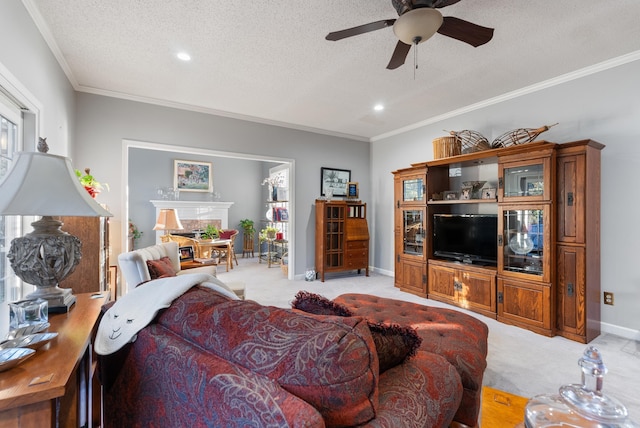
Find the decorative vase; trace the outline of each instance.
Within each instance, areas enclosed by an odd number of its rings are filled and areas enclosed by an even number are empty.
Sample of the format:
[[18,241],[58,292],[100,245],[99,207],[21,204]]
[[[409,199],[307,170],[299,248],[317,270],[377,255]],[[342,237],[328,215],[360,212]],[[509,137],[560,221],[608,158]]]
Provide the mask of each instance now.
[[310,268],[306,270],[305,275],[305,280],[308,281],[314,281],[316,276],[316,272],[315,269]]
[[272,186],[272,192],[271,190],[272,196],[272,201],[276,201],[278,200],[277,195],[277,187],[273,186]]

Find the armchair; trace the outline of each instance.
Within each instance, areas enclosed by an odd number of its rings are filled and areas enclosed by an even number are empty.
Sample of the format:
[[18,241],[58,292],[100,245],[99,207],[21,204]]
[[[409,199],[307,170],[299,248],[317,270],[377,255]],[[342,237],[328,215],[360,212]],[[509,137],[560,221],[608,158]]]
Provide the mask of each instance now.
[[[118,262],[123,278],[127,284],[127,292],[141,283],[152,279],[147,264],[147,260],[159,260],[164,257],[168,257],[177,275],[197,273],[205,273],[216,277],[216,266],[209,265],[185,270],[181,270],[178,251],[178,242],[171,241],[121,254],[118,257]],[[240,299],[244,299],[245,293],[245,284],[239,281],[237,282],[226,282],[226,284]]]
[[220,239],[231,239],[231,244],[230,246],[231,250],[229,255],[226,250],[219,251],[220,259],[223,260],[227,258],[227,257],[231,259],[231,265],[234,259],[237,267],[238,263],[235,251],[235,240],[240,231],[233,229],[228,230],[221,230],[219,234]]

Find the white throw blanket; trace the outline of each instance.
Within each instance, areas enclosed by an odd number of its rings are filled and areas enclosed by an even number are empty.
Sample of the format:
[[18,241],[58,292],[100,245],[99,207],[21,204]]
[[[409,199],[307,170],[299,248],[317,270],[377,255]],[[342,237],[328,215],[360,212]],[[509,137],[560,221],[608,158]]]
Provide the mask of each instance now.
[[138,332],[148,325],[154,318],[160,309],[169,307],[173,301],[192,287],[199,284],[210,288],[229,298],[237,300],[236,294],[218,279],[208,274],[184,274],[178,276],[158,279],[142,284],[124,296],[118,299],[114,305],[105,313],[100,323],[97,333],[94,348],[97,354],[106,355],[116,352],[128,343],[135,341]]

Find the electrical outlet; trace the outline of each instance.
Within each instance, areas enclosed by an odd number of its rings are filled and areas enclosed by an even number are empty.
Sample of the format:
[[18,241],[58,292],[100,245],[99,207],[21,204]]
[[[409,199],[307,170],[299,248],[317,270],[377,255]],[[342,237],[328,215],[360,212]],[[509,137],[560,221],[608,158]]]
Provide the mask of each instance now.
[[614,305],[614,293],[610,292],[604,292],[604,303],[608,305]]

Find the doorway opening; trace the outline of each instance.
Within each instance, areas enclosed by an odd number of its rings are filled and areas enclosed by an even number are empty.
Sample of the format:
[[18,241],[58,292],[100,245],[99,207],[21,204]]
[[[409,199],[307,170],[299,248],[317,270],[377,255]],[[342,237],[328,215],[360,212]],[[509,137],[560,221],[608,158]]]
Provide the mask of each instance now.
[[[203,156],[234,160],[257,162],[256,168],[268,171],[273,168],[286,172],[289,178],[287,191],[288,199],[288,217],[287,224],[288,256],[287,260],[288,264],[287,279],[294,279],[295,269],[295,163],[293,159],[219,151],[208,149],[130,140],[123,141],[122,159],[123,167],[122,193],[123,220],[121,226],[121,241],[123,245],[123,251],[127,251],[128,233],[128,221],[131,217],[130,209],[132,205],[131,197],[135,194],[135,183],[130,183],[130,159],[132,151],[137,150],[149,151],[151,155],[161,152],[169,152],[178,153],[182,156]],[[245,187],[257,188],[256,202],[262,206],[267,202],[267,196],[259,180],[249,182]],[[238,171],[224,180],[240,179],[243,171]],[[259,225],[269,219],[261,218],[255,223]],[[214,184],[214,188],[218,190],[222,186]],[[147,200],[148,206],[153,206]],[[261,210],[262,216],[264,216],[264,210]],[[154,199],[150,197],[146,199]]]

